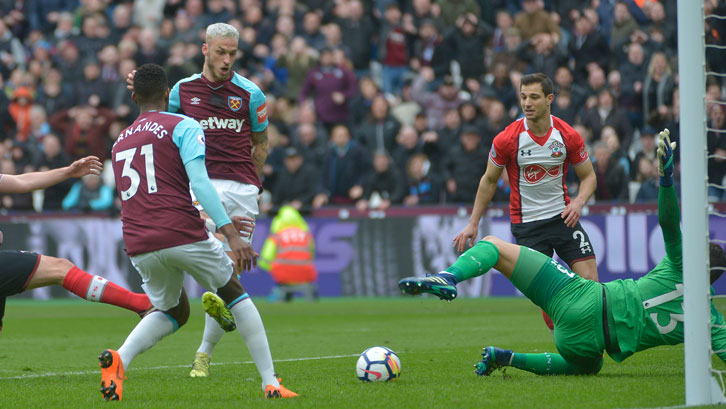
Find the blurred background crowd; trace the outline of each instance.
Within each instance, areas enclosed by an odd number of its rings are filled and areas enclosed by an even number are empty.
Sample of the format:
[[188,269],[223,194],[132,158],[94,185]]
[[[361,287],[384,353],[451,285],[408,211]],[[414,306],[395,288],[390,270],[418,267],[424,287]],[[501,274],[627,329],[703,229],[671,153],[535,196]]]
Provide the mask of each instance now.
[[[676,0],[238,0],[0,0],[0,152],[0,174],[13,174],[60,167],[90,153],[108,161],[110,148],[120,131],[132,123],[138,113],[124,82],[127,74],[144,63],[156,63],[166,68],[171,86],[180,79],[201,71],[205,26],[222,21],[237,27],[241,35],[236,70],[258,84],[268,98],[270,153],[264,170],[262,208],[265,213],[287,204],[305,210],[331,205],[375,209],[398,205],[472,204],[494,136],[521,115],[518,98],[519,79],[525,74],[542,71],[556,82],[552,113],[570,123],[584,137],[599,180],[594,200],[609,203],[647,202],[657,199],[655,134],[666,126],[680,143],[687,143],[688,132],[679,129]],[[42,193],[0,196],[3,211],[117,210],[112,174],[50,187]],[[708,154],[726,156],[726,82],[721,75],[707,76]],[[707,44],[726,45],[726,20],[707,17],[704,27]],[[709,183],[726,185],[726,160],[714,156],[708,161]],[[716,48],[706,51],[708,71],[726,74],[726,51]],[[705,0],[706,14],[726,15],[725,0]],[[509,185],[503,178],[493,201],[508,202]],[[711,185],[708,199],[726,202],[726,190]],[[577,192],[577,178],[570,170],[567,182],[571,195]]]

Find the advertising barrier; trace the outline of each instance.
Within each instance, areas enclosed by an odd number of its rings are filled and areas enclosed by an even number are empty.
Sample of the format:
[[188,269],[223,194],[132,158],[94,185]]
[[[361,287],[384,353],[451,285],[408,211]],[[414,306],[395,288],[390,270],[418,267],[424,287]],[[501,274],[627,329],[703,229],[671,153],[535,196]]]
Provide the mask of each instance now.
[[[452,239],[465,225],[468,219],[466,215],[448,214],[402,216],[379,218],[307,218],[316,242],[316,263],[319,273],[318,284],[321,296],[391,296],[400,294],[396,284],[400,278],[413,275],[419,276],[440,271],[454,262],[459,255],[452,246]],[[120,220],[95,216],[79,217],[64,216],[18,219],[0,222],[0,229],[4,234],[3,250],[21,249],[69,259],[91,274],[97,274],[137,292],[141,292],[140,280],[124,251]],[[649,271],[666,254],[656,214],[630,213],[626,214],[602,214],[583,216],[581,222],[588,234],[596,255],[600,280],[636,279]],[[498,271],[491,272],[459,286],[460,296],[518,296],[517,290]],[[243,274],[241,280],[244,287],[252,296],[266,296],[273,285],[271,277],[264,271],[257,268]],[[512,242],[508,217],[489,217],[482,220],[479,237],[490,234]],[[42,299],[72,296],[60,287],[46,287],[20,295]],[[268,234],[270,219],[259,219],[253,237],[253,246],[258,252]],[[726,240],[726,220],[712,216],[710,222],[710,238]],[[191,296],[200,296],[203,291],[193,280],[187,279],[186,288]],[[716,293],[726,293],[726,280],[722,279],[715,285]]]

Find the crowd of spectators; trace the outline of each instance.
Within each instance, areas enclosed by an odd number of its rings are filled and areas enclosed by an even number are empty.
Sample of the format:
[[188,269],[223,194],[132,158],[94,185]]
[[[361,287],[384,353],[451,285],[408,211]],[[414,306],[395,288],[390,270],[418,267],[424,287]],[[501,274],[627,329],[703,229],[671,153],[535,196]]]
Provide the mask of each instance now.
[[[123,81],[129,72],[144,63],[161,64],[167,71],[171,84],[202,69],[204,28],[213,22],[228,22],[241,32],[236,70],[259,85],[268,98],[270,153],[263,171],[262,209],[267,212],[287,202],[302,210],[330,205],[349,205],[364,209],[379,209],[394,205],[472,204],[494,136],[520,115],[518,83],[523,74],[542,71],[554,80],[556,89],[552,112],[574,126],[585,139],[599,180],[594,200],[619,203],[654,200],[658,195],[654,137],[659,129],[669,127],[673,139],[688,138],[679,128],[676,0],[217,0],[0,0],[0,173],[11,174],[63,166],[90,153],[107,161],[115,137],[136,118],[137,110]],[[0,198],[1,209],[48,211],[65,209],[102,210],[115,208],[113,178],[106,176],[63,184],[34,195],[7,195]],[[707,76],[708,153],[709,199],[726,202],[726,155],[726,83],[723,76]],[[706,18],[705,43],[726,46],[726,19]],[[717,47],[706,49],[708,71],[726,74],[726,51]],[[725,0],[705,0],[706,14],[726,15]],[[493,201],[507,201],[509,189],[505,171]],[[571,193],[578,189],[572,170],[566,179]]]

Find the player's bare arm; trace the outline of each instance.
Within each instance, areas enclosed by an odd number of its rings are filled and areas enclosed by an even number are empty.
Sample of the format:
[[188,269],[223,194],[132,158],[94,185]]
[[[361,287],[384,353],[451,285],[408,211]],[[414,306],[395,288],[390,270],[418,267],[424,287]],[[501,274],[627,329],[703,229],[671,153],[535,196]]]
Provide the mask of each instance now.
[[497,184],[504,168],[496,166],[490,159],[486,170],[480,181],[470,219],[467,225],[454,239],[454,246],[459,252],[463,252],[466,246],[473,246],[477,238],[479,222],[485,210],[492,198],[496,190]]
[[573,227],[577,224],[581,215],[582,209],[595,191],[597,183],[595,174],[591,160],[585,160],[584,162],[574,167],[575,171],[580,179],[580,185],[577,196],[567,205],[561,216],[565,221],[566,226]]
[[262,174],[262,170],[266,160],[268,153],[269,145],[268,138],[267,129],[260,132],[251,132],[252,148],[252,158],[258,173],[260,176]]
[[93,156],[89,156],[73,162],[70,166],[42,172],[33,172],[20,175],[4,175],[0,182],[0,192],[7,193],[24,193],[46,188],[71,178],[79,178],[89,174],[100,175],[103,166],[98,157]]

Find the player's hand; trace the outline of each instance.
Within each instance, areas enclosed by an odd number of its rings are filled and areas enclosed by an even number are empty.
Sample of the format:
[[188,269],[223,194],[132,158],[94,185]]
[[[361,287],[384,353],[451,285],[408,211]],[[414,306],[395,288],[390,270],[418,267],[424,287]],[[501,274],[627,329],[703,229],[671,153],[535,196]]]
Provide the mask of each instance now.
[[458,252],[463,252],[467,246],[470,247],[475,244],[478,233],[478,225],[470,223],[454,238],[454,246]]
[[579,204],[573,200],[566,207],[561,216],[566,226],[571,228],[575,227],[580,218],[582,211],[583,206]]
[[89,174],[101,175],[100,174],[103,168],[103,165],[100,161],[98,157],[93,156],[90,156],[77,160],[68,166],[68,178],[79,178]]
[[226,236],[235,262],[235,272],[248,271],[255,267],[257,258],[259,256],[252,248],[251,244],[241,238],[236,234],[232,237]]
[[670,142],[669,129],[665,129],[658,134],[658,145],[657,149],[658,163],[658,172],[660,176],[660,182],[661,186],[671,186],[673,183],[673,151],[676,147],[676,142]]
[[137,70],[132,70],[127,76],[126,78],[127,88],[129,90],[132,92],[134,91],[134,78],[136,71]]
[[255,220],[249,217],[233,216],[231,219],[233,224],[235,228],[239,233],[240,237],[247,238],[251,236],[254,230],[255,226]]

